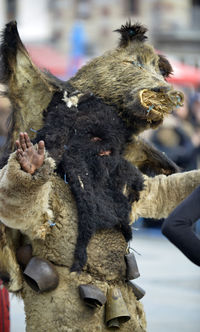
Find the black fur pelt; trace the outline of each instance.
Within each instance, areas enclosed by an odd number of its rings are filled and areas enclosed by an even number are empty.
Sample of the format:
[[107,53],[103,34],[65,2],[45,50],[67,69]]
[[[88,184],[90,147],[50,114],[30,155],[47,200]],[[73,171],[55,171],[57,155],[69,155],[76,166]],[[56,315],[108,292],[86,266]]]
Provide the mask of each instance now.
[[51,156],[56,160],[57,166],[57,173],[68,182],[76,201],[78,214],[78,234],[74,257],[74,262],[70,270],[80,272],[87,261],[87,255],[86,251],[89,241],[94,233],[98,230],[116,227],[120,229],[127,242],[132,238],[132,234],[129,217],[132,202],[139,199],[139,193],[143,188],[143,178],[139,170],[133,166],[122,157],[123,148],[125,144],[130,138],[130,133],[125,126],[112,107],[105,104],[99,98],[88,94],[80,97],[77,107],[75,106],[68,107],[63,99],[63,91],[55,94],[45,114],[44,121],[45,125],[38,133],[34,143],[44,139],[46,148]]

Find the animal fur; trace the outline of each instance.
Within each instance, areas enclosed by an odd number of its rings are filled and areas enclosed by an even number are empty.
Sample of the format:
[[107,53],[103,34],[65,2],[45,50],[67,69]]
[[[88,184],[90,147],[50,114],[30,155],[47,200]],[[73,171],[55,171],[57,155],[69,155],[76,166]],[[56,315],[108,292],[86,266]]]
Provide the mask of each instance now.
[[[11,153],[14,149],[14,143],[20,130],[28,132],[33,140],[34,135],[31,129],[38,130],[44,126],[43,113],[47,108],[55,92],[64,89],[69,90],[61,82],[40,72],[32,63],[22,44],[13,43],[13,39],[18,38],[16,24],[9,24],[4,33],[4,52],[2,58],[2,65],[6,64],[9,73],[4,81],[8,87],[8,94],[14,108],[11,118],[12,124],[6,149],[10,157],[6,165],[0,172],[0,219],[9,227],[3,227],[1,234],[3,248],[0,252],[1,269],[10,274],[8,289],[15,292],[19,290],[23,297],[25,305],[27,332],[40,331],[72,331],[95,332],[99,330],[103,332],[109,331],[104,322],[105,313],[104,306],[95,311],[85,306],[79,297],[78,288],[79,284],[92,284],[97,286],[106,294],[108,289],[113,286],[120,288],[132,319],[120,326],[120,331],[127,332],[146,332],[144,312],[141,303],[137,300],[130,287],[125,281],[126,271],[124,256],[127,246],[126,242],[121,232],[115,228],[97,231],[92,237],[87,249],[88,255],[87,263],[84,267],[80,276],[69,272],[74,260],[74,252],[77,240],[77,206],[71,191],[70,186],[54,173],[54,162],[47,163],[47,155],[41,169],[33,176],[22,171],[16,159],[15,153]],[[80,83],[81,92],[85,93],[84,88],[95,86],[96,94],[101,96],[104,102],[115,105],[117,112],[131,130],[135,133],[134,140],[125,144],[124,156],[136,165],[137,162],[151,166],[154,157],[153,167],[158,172],[163,172],[162,166],[163,162],[162,155],[149,153],[148,145],[141,144],[136,132],[157,124],[153,120],[153,112],[147,116],[147,110],[140,105],[139,92],[145,87],[150,88],[155,84],[157,89],[164,83],[166,88],[170,88],[161,76],[160,69],[160,61],[154,53],[152,60],[156,59],[156,68],[154,66],[143,41],[133,39],[128,41],[127,45],[110,52],[110,57],[104,56],[96,60],[95,64],[91,69],[83,71],[84,76],[78,74],[81,83],[73,81],[73,92]],[[153,178],[145,177],[145,187],[140,193],[140,198],[132,204],[132,221],[139,217],[156,218],[166,217],[177,204],[199,185],[200,177],[200,172],[197,170],[192,172],[176,174],[168,176],[160,175]],[[41,294],[35,293],[22,279],[22,274],[15,258],[15,247],[10,231],[16,228],[22,233],[26,230],[33,249],[33,254],[50,260],[54,265],[59,275],[60,281],[58,286],[54,291]],[[142,74],[143,68],[131,63],[132,58],[146,50],[147,56],[143,55],[141,59],[146,59],[144,64],[150,69],[143,73],[146,78],[140,80],[138,74]],[[48,227],[48,232],[44,241],[35,237],[35,231],[47,223]],[[54,226],[50,226],[47,222],[46,213],[51,209]],[[109,91],[103,97],[104,85]],[[101,80],[104,75],[107,82]],[[14,59],[6,62],[6,58]],[[166,158],[164,163],[166,172]]]
[[147,28],[139,24],[135,24],[133,25],[132,26],[131,21],[130,21],[125,24],[127,25],[122,25],[120,29],[116,29],[115,32],[119,32],[121,36],[119,44],[119,47],[126,47],[130,42],[138,40],[139,41],[143,42],[148,37],[144,34],[149,30]]
[[[73,91],[78,89],[83,92],[92,92],[103,99],[105,103],[114,104],[117,112],[123,119],[131,129],[134,136],[129,144],[128,151],[130,151],[130,145],[132,144],[131,162],[140,168],[144,173],[159,174],[159,173],[170,174],[178,171],[178,167],[165,156],[153,147],[147,148],[148,144],[137,137],[137,134],[145,129],[157,127],[163,121],[163,115],[161,111],[160,119],[154,120],[154,110],[148,113],[146,108],[142,106],[139,97],[140,90],[144,88],[151,89],[158,89],[163,87],[170,91],[173,89],[165,80],[171,71],[169,61],[163,61],[163,57],[156,54],[152,46],[144,43],[147,29],[139,24],[133,25],[129,22],[116,31],[120,32],[121,40],[117,48],[93,60],[85,66],[68,82],[64,82],[51,75],[40,71],[33,63],[18,34],[16,22],[10,22],[6,27],[3,33],[1,48],[1,60],[0,64],[1,74],[0,81],[7,86],[7,94],[12,104],[13,110],[10,117],[9,135],[1,154],[0,167],[3,167],[7,161],[10,153],[14,151],[15,145],[15,141],[18,137],[19,131],[26,131],[32,139],[36,136],[33,130],[38,131],[43,125],[43,112],[51,101],[53,94],[61,89],[65,89]],[[125,158],[129,158],[130,153],[126,154],[125,148]],[[138,159],[138,154],[142,157]]]
[[[96,96],[100,96],[106,103],[115,105],[118,113],[135,135],[149,128],[157,128],[163,121],[165,113],[162,108],[158,111],[153,107],[156,105],[150,103],[151,109],[146,108],[142,103],[140,96],[141,91],[145,89],[150,92],[158,92],[157,100],[159,105],[162,105],[162,101],[159,95],[160,92],[163,92],[167,100],[169,95],[174,93],[181,96],[180,98],[183,99],[183,95],[178,92],[173,90],[172,86],[165,81],[166,77],[172,73],[171,66],[166,58],[157,54],[152,46],[143,42],[147,39],[146,34],[147,29],[139,24],[132,25],[129,21],[127,24],[116,30],[120,35],[120,39],[118,47],[98,57],[93,59],[87,64],[80,69],[77,74],[68,81],[71,85],[82,92],[93,92]],[[168,100],[168,113],[177,105],[172,105]]]
[[[120,331],[127,332],[146,332],[144,313],[141,303],[136,298],[128,284],[125,283],[126,269],[124,258],[127,246],[123,236],[118,229],[110,229],[98,231],[92,238],[88,246],[88,260],[80,276],[69,271],[74,259],[74,252],[77,236],[77,207],[69,185],[53,172],[54,168],[52,157],[49,164],[46,155],[44,164],[34,177],[21,170],[16,159],[15,153],[13,153],[4,169],[0,171],[0,216],[3,221],[8,224],[7,230],[12,229],[14,224],[23,233],[23,226],[29,227],[30,233],[29,237],[33,248],[33,254],[51,261],[59,274],[60,281],[58,286],[54,291],[41,294],[35,293],[24,281],[19,284],[25,305],[26,319],[26,328],[28,332],[41,331],[75,331],[96,332],[100,327],[103,332],[110,330],[104,324],[105,306],[94,311],[84,305],[79,296],[77,287],[81,284],[93,284],[100,288],[106,296],[108,287],[114,286],[120,288],[129,312],[131,316],[131,320],[125,323],[120,327]],[[166,217],[177,205],[200,184],[200,171],[196,170],[191,172],[175,174],[168,176],[160,175],[153,178],[145,177],[145,187],[140,193],[140,199],[132,204],[132,221],[139,217],[156,218]],[[42,213],[50,207],[53,213],[55,226],[49,228],[45,241],[34,239],[30,229],[41,227],[43,220]],[[3,252],[0,249],[0,262],[2,262],[2,254],[6,254],[3,261],[11,276],[11,280],[8,286],[10,291],[16,285],[17,277],[21,277],[19,266],[17,270],[7,250]],[[12,241],[11,233],[6,232],[7,240]],[[14,260],[15,253],[12,248],[12,256]],[[44,308],[49,308],[45,312]],[[46,192],[48,187],[48,196]]]
[[[143,188],[143,178],[139,171],[122,157],[122,153],[125,145],[130,139],[131,133],[117,114],[114,108],[105,104],[98,98],[92,95],[86,95],[79,97],[74,94],[70,98],[66,92],[60,92],[55,94],[45,114],[45,125],[38,133],[34,142],[41,140],[45,140],[45,145],[50,154],[57,161],[57,173],[68,181],[76,201],[78,213],[78,234],[74,257],[74,262],[70,271],[81,271],[87,260],[86,248],[91,238],[95,232],[100,230],[115,227],[119,227],[127,242],[132,238],[129,215],[131,210],[131,205],[134,201],[139,199],[139,193]],[[107,151],[107,155],[103,153]]]

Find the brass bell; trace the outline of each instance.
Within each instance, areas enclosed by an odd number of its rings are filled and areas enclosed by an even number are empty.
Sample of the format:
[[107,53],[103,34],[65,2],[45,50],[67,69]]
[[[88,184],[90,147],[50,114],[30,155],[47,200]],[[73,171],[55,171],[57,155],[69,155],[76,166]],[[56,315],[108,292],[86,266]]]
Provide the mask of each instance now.
[[28,245],[25,245],[18,248],[16,252],[16,256],[18,263],[23,267],[21,268],[25,268],[25,267],[28,263],[32,257],[32,247],[29,243]]
[[131,318],[124,301],[120,290],[119,288],[110,287],[108,290],[107,294],[106,311],[106,325],[109,327],[114,327],[119,328],[121,323],[123,323],[127,321]]
[[135,295],[137,299],[138,300],[139,300],[144,297],[144,296],[146,293],[144,289],[143,289],[135,283],[133,281],[129,281],[128,283],[131,287],[133,291],[133,292]]
[[30,287],[34,290],[39,293],[46,291],[54,290],[57,286],[59,281],[59,277],[54,265],[47,260],[37,257],[32,257],[25,269],[23,274],[26,281]]
[[139,277],[140,275],[137,264],[135,257],[133,253],[129,253],[124,256],[126,263],[126,279],[129,280],[135,279]]
[[86,305],[87,305],[93,308],[99,307],[105,304],[106,302],[106,297],[102,291],[97,287],[93,285],[85,284],[79,286],[79,293],[81,298],[82,298]]

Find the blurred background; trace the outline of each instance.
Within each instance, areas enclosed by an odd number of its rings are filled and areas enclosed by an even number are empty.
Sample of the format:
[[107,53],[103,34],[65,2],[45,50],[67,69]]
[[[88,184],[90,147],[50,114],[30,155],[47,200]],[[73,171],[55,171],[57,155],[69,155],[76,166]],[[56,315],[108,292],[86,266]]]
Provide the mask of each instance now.
[[[174,111],[164,122],[163,126],[155,131],[148,131],[142,136],[164,152],[180,166],[182,171],[200,168],[200,0],[74,0],[0,0],[0,29],[8,22],[15,19],[18,23],[19,33],[33,60],[41,69],[46,68],[61,79],[66,80],[73,75],[86,62],[90,59],[117,45],[118,37],[113,31],[130,19],[134,22],[140,22],[149,28],[148,39],[159,52],[165,54],[171,62],[174,72],[169,81],[185,93],[185,102],[184,106]],[[137,256],[141,277],[138,283],[146,290],[146,296],[142,299],[147,316],[148,332],[200,332],[200,275],[199,268],[189,261],[171,244],[163,237],[160,231],[161,221],[140,219],[134,226],[134,238],[132,247],[143,254]],[[11,332],[25,332],[25,322],[23,306],[22,302],[11,296]],[[8,99],[0,97],[0,145],[4,144],[7,133],[6,121],[11,109]],[[199,221],[196,226],[196,231],[199,235]],[[1,91],[6,87],[0,86]]]

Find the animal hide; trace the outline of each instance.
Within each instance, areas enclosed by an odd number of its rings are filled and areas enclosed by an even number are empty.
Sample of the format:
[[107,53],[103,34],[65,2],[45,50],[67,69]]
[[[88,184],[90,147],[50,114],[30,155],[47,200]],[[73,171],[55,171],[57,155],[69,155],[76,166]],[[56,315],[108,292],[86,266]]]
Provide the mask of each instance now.
[[[93,92],[96,96],[100,96],[104,102],[111,104],[115,104],[117,111],[131,128],[133,136],[132,141],[132,151],[136,152],[131,154],[131,162],[145,173],[149,173],[160,174],[158,173],[170,174],[179,170],[177,166],[165,156],[153,147],[148,147],[148,143],[135,136],[138,132],[150,127],[154,127],[161,123],[164,115],[171,111],[169,109],[163,113],[162,108],[158,111],[152,109],[150,113],[147,112],[147,108],[141,105],[140,101],[138,100],[139,90],[144,88],[143,84],[145,83],[145,87],[150,86],[152,91],[153,80],[151,72],[146,70],[144,72],[138,65],[132,64],[133,60],[142,54],[141,61],[150,66],[152,62],[155,62],[156,71],[154,76],[158,76],[160,82],[155,84],[154,90],[161,86],[169,88],[160,72],[161,69],[165,78],[170,73],[165,71],[170,65],[166,59],[167,65],[163,66],[159,56],[155,54],[152,46],[146,45],[136,37],[129,39],[126,45],[95,59],[78,72],[77,75],[68,82],[64,82],[45,72],[41,72],[33,63],[19,36],[16,22],[11,22],[6,25],[3,35],[1,50],[0,72],[1,72],[0,82],[7,86],[6,96],[10,99],[13,108],[10,118],[9,131],[8,138],[1,152],[0,166],[3,167],[6,163],[11,152],[14,151],[15,142],[18,137],[20,131],[26,131],[32,140],[36,136],[35,132],[43,127],[43,113],[52,99],[53,94],[60,89],[70,91],[80,90],[82,92]],[[120,30],[122,35],[124,30],[129,34],[133,26],[129,24]],[[147,31],[134,24],[133,29],[139,30],[143,34]],[[129,152],[127,154],[125,149],[125,158],[129,158]],[[170,107],[174,105],[175,101],[170,101]],[[130,93],[130,87],[132,92],[130,97],[128,97]],[[158,118],[160,113],[160,118],[155,121],[154,118]],[[174,92],[175,97],[178,92]],[[169,99],[167,94],[165,99]]]
[[80,271],[85,264],[87,259],[86,248],[93,234],[98,230],[110,228],[118,226],[128,243],[132,237],[129,215],[131,210],[131,206],[134,201],[139,199],[139,193],[143,188],[143,178],[137,168],[123,158],[123,150],[126,143],[130,139],[131,133],[120,118],[114,108],[104,103],[98,98],[92,95],[74,95],[70,96],[65,90],[54,95],[45,113],[44,127],[38,131],[35,143],[44,140],[47,150],[57,163],[57,172],[70,186],[76,201],[78,213],[78,234],[73,266],[71,267],[71,271]]

